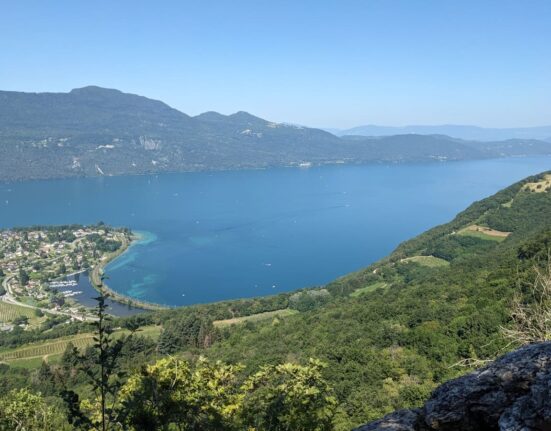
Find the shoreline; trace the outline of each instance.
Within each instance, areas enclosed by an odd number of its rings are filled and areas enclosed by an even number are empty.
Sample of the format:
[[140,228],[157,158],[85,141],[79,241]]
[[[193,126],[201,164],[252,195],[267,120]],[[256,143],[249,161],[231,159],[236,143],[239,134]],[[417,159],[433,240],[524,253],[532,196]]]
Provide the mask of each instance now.
[[137,299],[130,296],[119,293],[110,288],[101,278],[104,273],[105,267],[130,249],[135,242],[141,239],[141,235],[133,232],[131,242],[125,241],[119,250],[105,256],[100,263],[89,270],[89,279],[93,288],[100,293],[105,294],[112,300],[124,305],[129,305],[132,307],[150,311],[157,311],[170,309],[170,307]]
[[[24,182],[45,181],[60,181],[72,179],[92,179],[105,178],[155,176],[168,174],[169,175],[204,173],[235,172],[250,171],[264,171],[272,169],[302,169],[298,161],[291,164],[271,164],[260,166],[194,169],[190,169],[143,172],[130,172],[113,174],[81,175],[73,175],[8,179],[4,179],[0,178],[0,184],[16,184]],[[447,159],[443,160],[433,159],[400,161],[402,160],[372,160],[344,161],[343,164],[341,160],[331,161],[311,161],[312,165],[311,168],[321,167],[342,166],[361,166],[384,165],[430,164],[441,163],[471,162],[493,160],[551,157],[549,154],[531,155],[514,155],[499,157],[488,157],[469,159]]]

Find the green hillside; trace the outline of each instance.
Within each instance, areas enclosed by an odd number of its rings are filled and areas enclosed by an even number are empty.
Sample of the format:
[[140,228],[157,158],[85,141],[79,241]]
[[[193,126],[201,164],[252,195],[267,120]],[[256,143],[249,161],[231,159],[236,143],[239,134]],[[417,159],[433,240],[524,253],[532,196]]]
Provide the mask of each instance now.
[[460,140],[437,134],[425,135],[405,134],[381,137],[349,136],[340,138],[323,130],[268,121],[245,112],[227,115],[211,112],[191,117],[158,101],[112,89],[90,86],[63,93],[32,93],[0,91],[0,181],[60,177],[115,175],[208,170],[256,168],[275,166],[296,166],[306,162],[310,164],[465,160],[527,155],[551,155],[551,144],[545,141],[527,140],[511,140],[493,143]]
[[[260,363],[293,360],[303,361],[310,357],[319,358],[328,363],[327,375],[337,392],[340,404],[339,429],[348,429],[352,426],[379,417],[392,410],[419,405],[437,384],[465,372],[465,368],[451,366],[465,358],[490,358],[506,347],[506,341],[500,337],[499,328],[508,324],[511,297],[534,277],[532,269],[546,254],[551,244],[551,194],[548,187],[539,193],[531,191],[525,184],[544,182],[544,175],[525,180],[471,206],[449,223],[435,228],[401,245],[387,258],[357,273],[342,278],[326,286],[332,297],[326,304],[277,321],[237,326],[222,333],[224,338],[209,349],[209,356],[227,361],[240,361],[252,366]],[[483,237],[458,235],[460,230],[474,224],[505,232],[512,232],[501,241]]]
[[[209,391],[215,386],[220,393],[238,397],[222,400],[222,411],[238,412],[218,430],[233,430],[273,420],[271,408],[282,412],[275,423],[314,420],[303,415],[314,414],[320,430],[347,430],[397,409],[421,405],[438,384],[469,371],[469,367],[457,365],[467,360],[486,360],[515,347],[502,337],[501,328],[511,325],[510,308],[513,295],[520,294],[530,301],[529,287],[535,278],[534,267],[546,266],[551,243],[551,186],[549,172],[524,180],[470,206],[449,223],[434,228],[400,245],[391,255],[360,271],[343,277],[323,287],[267,297],[223,302],[163,311],[113,321],[114,326],[128,329],[162,327],[158,340],[138,335],[124,338],[126,344],[118,360],[124,375],[134,376],[125,387],[146,397],[135,384],[140,378],[160,378],[173,367],[189,366],[176,361],[184,358],[199,370],[189,376],[204,376],[205,381],[182,382],[184,388],[192,384]],[[8,365],[0,365],[0,383],[7,390],[24,387],[43,392],[55,407],[60,403],[59,395],[68,389],[89,400],[92,392],[81,366],[94,363],[94,352],[87,347],[92,324],[57,325],[49,319],[42,329],[5,334],[0,340],[0,350]],[[54,352],[59,363],[44,364],[38,369],[34,358]],[[80,359],[69,349],[62,353],[69,339],[85,352]],[[292,428],[262,425],[257,430],[276,430]],[[29,351],[24,345],[31,342],[40,347],[39,352]],[[224,368],[224,364],[240,364],[244,367]],[[199,356],[206,356],[212,365],[206,364]],[[160,359],[153,367],[143,368]]]

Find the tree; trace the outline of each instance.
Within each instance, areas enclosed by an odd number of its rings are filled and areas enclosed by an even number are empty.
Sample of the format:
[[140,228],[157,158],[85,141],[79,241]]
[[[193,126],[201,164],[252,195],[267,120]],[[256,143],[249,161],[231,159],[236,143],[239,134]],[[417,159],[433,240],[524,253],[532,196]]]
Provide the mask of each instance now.
[[210,346],[215,338],[216,334],[212,320],[203,314],[194,312],[185,314],[176,318],[169,320],[163,325],[163,330],[159,339],[158,344],[159,352],[163,354],[169,354],[189,348],[205,348]]
[[63,421],[61,414],[52,407],[47,405],[44,399],[40,393],[32,393],[27,389],[21,389],[17,390],[13,390],[0,398],[0,429],[4,430],[23,431],[54,431],[68,430],[69,428],[67,423]]
[[25,286],[29,282],[29,278],[30,279],[28,274],[25,270],[21,268],[19,271],[19,279],[21,286]]
[[27,325],[28,323],[29,318],[28,317],[24,315],[21,315],[13,319],[12,323],[15,325]]
[[125,408],[127,424],[137,430],[148,429],[168,429],[173,426],[180,430],[198,431],[203,430],[233,430],[233,424],[240,406],[236,374],[242,367],[223,364],[219,362],[212,364],[201,358],[193,368],[187,361],[168,356],[146,367],[139,374],[132,375],[121,390],[121,402]]
[[242,416],[244,425],[265,431],[281,431],[285,430],[302,431],[327,431],[333,429],[332,420],[337,403],[331,389],[321,373],[324,366],[320,361],[311,359],[308,366],[287,363],[273,366],[266,366],[246,380],[242,388],[244,394]]
[[94,323],[96,328],[93,347],[93,353],[91,358],[85,355],[80,355],[77,349],[73,347],[73,353],[66,352],[64,356],[77,358],[82,365],[81,369],[87,376],[97,397],[95,402],[82,403],[85,408],[81,408],[78,395],[72,391],[63,391],[62,396],[68,406],[70,422],[76,426],[98,428],[102,431],[110,429],[112,424],[117,421],[119,413],[115,407],[117,403],[117,396],[122,384],[124,373],[120,371],[118,360],[123,344],[121,339],[114,340],[111,336],[113,332],[110,322],[110,318],[106,312],[107,307],[104,294],[94,299],[97,301],[96,312],[97,319]]

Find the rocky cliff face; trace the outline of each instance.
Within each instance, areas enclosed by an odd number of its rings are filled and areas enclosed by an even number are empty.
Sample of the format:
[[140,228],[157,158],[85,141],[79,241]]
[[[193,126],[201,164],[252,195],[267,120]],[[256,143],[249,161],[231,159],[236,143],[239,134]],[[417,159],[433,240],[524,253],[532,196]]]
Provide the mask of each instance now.
[[359,427],[354,431],[430,431],[434,430],[453,431],[483,431],[487,430],[514,431],[551,431],[551,342],[527,346],[504,356],[490,365],[465,376],[448,382],[439,387],[421,409],[397,411],[378,421]]

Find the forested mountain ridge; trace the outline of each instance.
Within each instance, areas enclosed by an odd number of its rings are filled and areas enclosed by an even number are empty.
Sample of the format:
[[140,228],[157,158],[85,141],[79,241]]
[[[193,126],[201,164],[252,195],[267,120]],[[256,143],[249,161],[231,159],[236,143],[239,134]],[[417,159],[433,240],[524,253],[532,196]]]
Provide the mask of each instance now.
[[[190,420],[221,421],[217,427],[200,429],[235,430],[246,424],[257,430],[346,430],[381,417],[392,410],[421,406],[439,384],[469,371],[470,360],[488,360],[515,347],[502,336],[502,327],[511,327],[511,300],[518,295],[529,304],[533,299],[530,289],[535,277],[534,267],[546,269],[551,242],[551,171],[526,179],[472,205],[450,222],[432,229],[400,245],[389,257],[322,287],[272,296],[187,307],[117,320],[113,325],[133,331],[116,361],[131,378],[122,380],[124,399],[138,404],[117,404],[120,414],[133,421],[149,419],[159,424]],[[59,394],[67,400],[84,399],[87,411],[94,413],[93,392],[81,367],[94,369],[96,353],[85,345],[77,352],[69,345],[62,357],[47,356],[49,361],[34,371],[18,367],[18,358],[0,367],[0,384],[8,390],[26,387],[45,396],[44,401],[57,409],[56,418],[63,413]],[[48,346],[61,342],[59,336],[74,334],[76,342],[91,331],[89,324],[64,325],[58,321],[37,332],[19,331],[0,338],[0,355],[17,358],[25,353],[25,341],[46,340]],[[189,395],[195,404],[169,404],[177,397]],[[139,328],[145,333],[162,328],[157,340],[140,336]],[[175,389],[168,386],[177,370],[185,370]],[[161,385],[164,397],[160,401],[147,389]],[[215,416],[194,416],[192,408],[206,408]],[[167,408],[173,416],[162,415]],[[133,424],[128,429],[143,429]],[[199,356],[210,358],[206,364]],[[0,420],[3,403],[0,398]],[[156,425],[148,429],[163,429]]]
[[551,126],[506,128],[490,128],[465,125],[457,125],[449,124],[447,125],[412,125],[400,127],[369,125],[359,126],[348,129],[325,129],[339,136],[351,135],[372,136],[388,136],[400,134],[417,134],[421,135],[442,134],[461,139],[481,141],[496,141],[514,139],[531,139],[548,140],[551,136]]
[[513,140],[494,143],[482,143],[460,140],[441,135],[402,135],[374,138],[351,136],[340,138],[322,130],[267,121],[244,112],[227,115],[211,112],[191,117],[159,101],[110,89],[90,86],[63,93],[31,93],[0,91],[0,180],[13,180],[62,177],[135,174],[186,171],[261,168],[273,166],[295,166],[305,163],[315,164],[460,160],[512,156],[551,154],[551,143],[532,140]]

